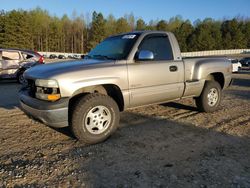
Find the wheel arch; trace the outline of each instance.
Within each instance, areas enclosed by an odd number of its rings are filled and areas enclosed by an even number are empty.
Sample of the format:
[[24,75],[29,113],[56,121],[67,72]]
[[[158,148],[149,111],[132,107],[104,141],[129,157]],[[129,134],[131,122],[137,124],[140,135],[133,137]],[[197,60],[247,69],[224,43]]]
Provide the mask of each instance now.
[[21,73],[22,73],[27,70],[26,68],[22,67],[20,67],[16,72],[16,77]]
[[119,108],[120,112],[124,110],[124,98],[121,90],[117,85],[113,84],[101,84],[103,85],[98,85],[85,87],[81,88],[74,92],[69,102],[69,110],[71,110],[70,108],[75,105],[73,104],[82,97],[90,93],[99,93],[101,94],[110,96],[117,104]]
[[220,85],[222,89],[224,88],[225,84],[225,78],[223,73],[219,72],[213,72],[215,73],[211,73],[208,75],[207,76],[205,79],[205,81],[209,81],[212,80],[217,81]]

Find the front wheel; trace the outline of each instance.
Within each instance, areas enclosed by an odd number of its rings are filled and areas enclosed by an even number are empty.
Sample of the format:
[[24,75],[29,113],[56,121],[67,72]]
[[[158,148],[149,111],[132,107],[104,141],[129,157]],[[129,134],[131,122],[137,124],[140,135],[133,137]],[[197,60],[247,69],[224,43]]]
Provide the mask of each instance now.
[[107,139],[117,128],[119,123],[120,117],[119,109],[115,101],[111,97],[97,93],[92,94],[88,94],[76,102],[72,114],[72,123],[71,125],[72,131],[76,138],[88,144],[95,144],[103,141]]
[[207,112],[212,112],[217,110],[219,105],[220,105],[221,99],[222,90],[220,85],[218,82],[214,81],[206,81],[205,85],[201,94],[199,97],[195,98],[196,104],[196,105],[200,111]]
[[17,82],[21,84],[25,84],[26,82],[26,81],[23,74],[24,72],[25,71],[20,71],[17,75]]

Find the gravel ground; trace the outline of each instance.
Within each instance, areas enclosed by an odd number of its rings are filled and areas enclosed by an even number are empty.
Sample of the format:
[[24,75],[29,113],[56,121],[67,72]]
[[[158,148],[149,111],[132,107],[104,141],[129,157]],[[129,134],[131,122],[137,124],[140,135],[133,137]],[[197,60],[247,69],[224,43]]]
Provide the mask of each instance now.
[[159,105],[154,105],[126,111],[121,114],[121,125],[117,132],[106,142],[91,146],[87,146],[75,140],[68,129],[52,129],[27,117],[18,107],[17,92],[20,86],[14,82],[8,81],[0,81],[0,187],[122,187],[221,187],[250,187],[250,71],[234,74],[235,81],[233,85],[224,92],[224,99],[219,110],[213,113],[199,113],[190,99]]

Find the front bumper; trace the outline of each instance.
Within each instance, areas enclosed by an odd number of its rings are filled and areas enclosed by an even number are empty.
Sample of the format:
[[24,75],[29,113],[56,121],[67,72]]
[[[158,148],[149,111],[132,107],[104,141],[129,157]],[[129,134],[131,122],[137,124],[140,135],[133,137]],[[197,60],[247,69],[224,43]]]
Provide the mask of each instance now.
[[60,127],[64,127],[68,126],[68,108],[69,98],[63,98],[58,101],[54,102],[43,101],[29,96],[27,91],[25,90],[20,90],[19,93],[19,97],[21,108],[25,113],[31,116],[35,119],[37,119],[49,126],[58,128]]

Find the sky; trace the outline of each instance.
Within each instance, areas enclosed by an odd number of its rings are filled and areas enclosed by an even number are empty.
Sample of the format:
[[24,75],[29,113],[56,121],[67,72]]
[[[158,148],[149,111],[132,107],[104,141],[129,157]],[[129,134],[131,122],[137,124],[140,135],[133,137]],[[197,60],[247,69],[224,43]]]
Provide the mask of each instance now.
[[48,11],[51,15],[60,17],[66,13],[71,18],[74,11],[78,15],[83,15],[90,18],[93,11],[101,12],[106,17],[110,14],[114,15],[117,18],[121,17],[132,12],[136,19],[142,18],[147,23],[151,20],[162,20],[160,19],[169,20],[172,16],[181,15],[184,19],[188,19],[192,22],[198,19],[202,20],[208,17],[218,20],[229,19],[240,16],[250,18],[250,0],[171,0],[173,1],[167,0],[0,0],[0,10],[11,11],[9,10],[17,9],[30,10],[39,7]]

